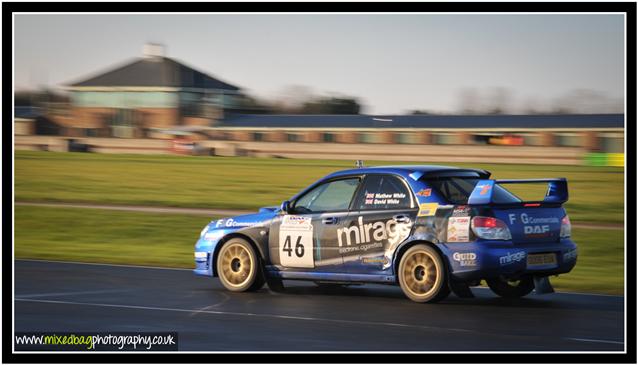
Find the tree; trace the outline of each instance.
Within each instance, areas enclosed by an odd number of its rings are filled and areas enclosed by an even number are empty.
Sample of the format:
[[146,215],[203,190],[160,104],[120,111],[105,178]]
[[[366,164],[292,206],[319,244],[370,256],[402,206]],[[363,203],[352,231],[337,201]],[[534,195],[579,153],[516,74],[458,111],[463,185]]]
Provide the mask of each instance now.
[[300,111],[303,114],[359,114],[361,107],[357,100],[352,98],[329,97],[320,98],[304,103]]

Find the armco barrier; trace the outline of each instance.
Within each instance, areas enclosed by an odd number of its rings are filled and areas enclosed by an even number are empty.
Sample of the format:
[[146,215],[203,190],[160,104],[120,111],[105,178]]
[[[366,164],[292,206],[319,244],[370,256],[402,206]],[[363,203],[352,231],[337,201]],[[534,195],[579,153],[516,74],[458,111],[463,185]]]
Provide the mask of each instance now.
[[610,153],[609,155],[608,153],[607,165],[609,166],[624,167],[624,154],[620,153]]
[[586,153],[584,157],[585,164],[591,166],[603,166],[624,167],[624,153],[595,153]]

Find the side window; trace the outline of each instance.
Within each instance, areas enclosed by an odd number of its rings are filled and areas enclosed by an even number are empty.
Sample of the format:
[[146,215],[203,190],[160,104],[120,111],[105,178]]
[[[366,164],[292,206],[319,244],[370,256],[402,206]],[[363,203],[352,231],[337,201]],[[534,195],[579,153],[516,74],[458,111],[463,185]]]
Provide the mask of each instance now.
[[406,187],[405,183],[395,176],[389,175],[370,175],[365,178],[364,184],[357,197],[355,204],[354,209],[363,210],[401,209],[411,208],[411,195],[410,190]]
[[296,201],[293,208],[293,212],[302,214],[307,213],[337,211],[344,211],[348,210],[350,203],[359,184],[359,178],[349,178],[351,179],[336,180],[318,186],[311,190]]

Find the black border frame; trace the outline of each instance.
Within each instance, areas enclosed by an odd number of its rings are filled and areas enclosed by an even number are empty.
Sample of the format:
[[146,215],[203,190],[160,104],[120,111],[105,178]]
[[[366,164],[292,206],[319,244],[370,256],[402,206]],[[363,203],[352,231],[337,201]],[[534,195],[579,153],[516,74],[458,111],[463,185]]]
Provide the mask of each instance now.
[[626,14],[627,43],[626,56],[626,131],[625,172],[627,180],[626,218],[627,256],[626,264],[627,352],[623,354],[553,353],[491,354],[378,354],[356,353],[352,354],[334,353],[292,354],[216,354],[160,354],[146,353],[142,356],[128,353],[94,356],[79,354],[17,354],[12,352],[12,306],[8,298],[13,300],[11,291],[14,272],[6,268],[11,268],[13,223],[13,202],[7,201],[13,192],[12,126],[12,108],[2,107],[3,124],[2,163],[2,188],[4,200],[2,206],[3,228],[2,262],[3,266],[2,349],[2,362],[20,363],[53,362],[76,363],[93,362],[102,363],[137,362],[156,363],[179,362],[237,362],[282,363],[300,362],[317,363],[341,362],[368,363],[432,363],[486,362],[493,363],[596,363],[600,362],[621,363],[636,363],[636,355],[636,148],[636,2],[592,2],[582,3],[554,2],[520,3],[490,2],[370,3],[320,3],[316,2],[264,3],[251,2],[237,3],[150,2],[73,3],[69,2],[49,3],[38,2],[22,3],[2,3],[3,35],[3,106],[12,105],[13,90],[8,76],[12,75],[12,53],[13,12],[116,12],[162,12],[199,11],[216,12],[225,11],[280,12],[284,11],[325,12],[406,12],[411,11],[438,12],[622,12]]

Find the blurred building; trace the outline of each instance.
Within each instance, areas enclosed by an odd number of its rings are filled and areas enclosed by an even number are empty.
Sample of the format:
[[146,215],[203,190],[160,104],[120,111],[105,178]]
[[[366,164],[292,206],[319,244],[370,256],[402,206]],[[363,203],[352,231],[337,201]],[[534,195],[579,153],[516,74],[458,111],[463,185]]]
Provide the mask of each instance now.
[[244,141],[339,143],[388,144],[415,145],[486,145],[490,144],[550,147],[574,147],[592,151],[624,153],[624,114],[565,114],[543,115],[396,115],[386,116],[352,115],[257,115],[235,114],[229,115],[213,128],[209,128],[209,133],[217,139]]
[[52,110],[53,120],[64,128],[64,134],[69,136],[128,137],[144,137],[149,128],[163,128],[178,125],[198,125],[207,126],[223,116],[224,110],[233,108],[242,96],[240,88],[190,67],[174,59],[165,56],[164,46],[155,44],[145,44],[142,57],[66,86],[71,98],[70,106],[64,110]]

